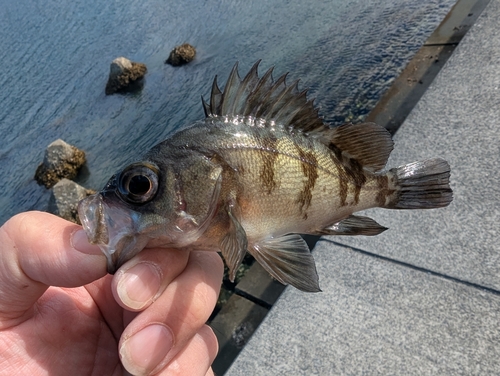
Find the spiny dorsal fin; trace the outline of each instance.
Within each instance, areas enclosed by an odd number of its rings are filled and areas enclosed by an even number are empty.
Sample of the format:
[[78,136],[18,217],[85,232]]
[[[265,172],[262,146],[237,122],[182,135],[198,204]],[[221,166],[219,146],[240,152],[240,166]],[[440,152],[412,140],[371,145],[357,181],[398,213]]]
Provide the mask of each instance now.
[[386,164],[393,147],[393,142],[390,134],[385,128],[374,123],[362,123],[360,124],[348,124],[319,132],[316,132],[322,142],[328,146],[335,154],[341,154],[336,157],[345,159],[347,158],[356,160],[362,166],[374,172],[381,170]]
[[217,76],[215,76],[212,86],[210,99],[210,103],[209,104],[204,101],[203,97],[202,96],[202,101],[206,117],[210,117],[212,113],[220,112],[220,108],[222,97],[222,93],[218,86],[217,81]]
[[313,104],[313,100],[307,100],[305,91],[298,92],[298,80],[290,85],[286,85],[286,74],[274,81],[272,77],[272,67],[259,79],[258,75],[259,60],[253,66],[242,81],[239,76],[237,63],[233,68],[222,93],[219,89],[216,76],[213,84],[209,104],[202,100],[206,117],[229,116],[240,116],[245,117],[249,116],[274,122],[306,133],[308,132],[328,129],[318,115],[318,111]]
[[355,124],[349,124],[330,129],[323,122],[313,104],[313,100],[307,100],[307,90],[299,91],[297,80],[290,85],[286,85],[287,74],[282,75],[275,82],[272,77],[272,67],[260,79],[258,76],[259,59],[241,81],[238,72],[238,63],[233,67],[222,93],[219,89],[216,76],[213,83],[209,104],[202,100],[206,117],[231,116],[252,117],[269,121],[300,131],[311,137],[316,137],[327,146],[336,154],[340,162],[350,166],[356,161],[358,165],[375,172],[381,170],[385,165],[393,147],[393,143],[389,132],[384,128],[373,123]]

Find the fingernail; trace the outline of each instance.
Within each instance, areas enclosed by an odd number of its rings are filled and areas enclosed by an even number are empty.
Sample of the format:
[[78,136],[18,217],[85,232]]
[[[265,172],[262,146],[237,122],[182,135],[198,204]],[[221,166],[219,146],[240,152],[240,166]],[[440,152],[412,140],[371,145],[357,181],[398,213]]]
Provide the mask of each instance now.
[[148,374],[157,367],[166,356],[171,349],[173,344],[173,334],[169,328],[161,324],[153,324],[144,328],[123,342],[120,348],[120,355],[122,363],[127,371],[135,375],[139,375]]
[[73,231],[70,241],[74,249],[85,254],[94,255],[102,255],[103,253],[97,245],[89,244],[87,236],[83,229],[80,229],[74,232]]
[[138,310],[143,308],[147,304],[156,296],[159,290],[161,282],[161,273],[159,269],[156,265],[149,263],[141,262],[127,270],[121,275],[117,285],[117,292],[122,302],[127,306],[132,309]]

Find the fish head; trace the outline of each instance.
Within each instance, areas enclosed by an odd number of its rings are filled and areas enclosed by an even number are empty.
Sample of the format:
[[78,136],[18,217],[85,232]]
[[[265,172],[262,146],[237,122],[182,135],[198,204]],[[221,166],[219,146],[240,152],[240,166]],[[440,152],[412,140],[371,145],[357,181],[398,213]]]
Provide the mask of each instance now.
[[[107,258],[108,272],[112,274],[121,266],[146,247],[171,247],[180,248],[188,245],[197,240],[206,229],[215,212],[220,186],[221,179],[219,170],[207,174],[202,182],[193,182],[190,167],[178,162],[152,161],[149,160],[130,164],[110,179],[103,190],[80,201],[78,208],[78,215],[90,243],[98,245]],[[196,177],[200,177],[198,165],[203,164],[197,161],[194,165]]]
[[[120,172],[112,176],[103,190],[80,201],[78,208],[78,215],[90,243],[98,245],[107,258],[107,264],[108,272],[112,274],[122,265],[142,250],[155,235],[161,235],[168,226],[168,222],[172,220],[169,210],[168,194],[162,196],[167,198],[160,203],[154,199],[166,188],[161,186],[161,175],[159,167],[155,163],[145,162],[137,162],[126,167]],[[159,215],[159,203],[164,209],[163,215]]]

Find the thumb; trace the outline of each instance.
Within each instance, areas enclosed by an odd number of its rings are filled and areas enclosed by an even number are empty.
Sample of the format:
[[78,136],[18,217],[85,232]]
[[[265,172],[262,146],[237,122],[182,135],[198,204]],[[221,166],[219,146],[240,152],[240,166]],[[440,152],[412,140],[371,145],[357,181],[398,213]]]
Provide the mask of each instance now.
[[97,246],[89,245],[82,227],[50,214],[41,212],[28,212],[14,216],[0,228],[0,328],[13,326],[31,317],[35,303],[49,286],[70,287],[82,286],[106,275],[106,259]]

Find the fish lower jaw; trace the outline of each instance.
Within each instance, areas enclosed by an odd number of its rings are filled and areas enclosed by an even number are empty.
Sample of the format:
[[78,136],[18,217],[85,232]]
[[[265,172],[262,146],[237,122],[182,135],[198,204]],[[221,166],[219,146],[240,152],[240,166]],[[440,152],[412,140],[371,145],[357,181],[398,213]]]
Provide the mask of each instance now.
[[111,247],[107,244],[97,244],[102,252],[106,258],[107,262],[107,270],[109,274],[113,274],[115,273],[117,269],[116,265],[117,257],[116,248],[112,247]]

